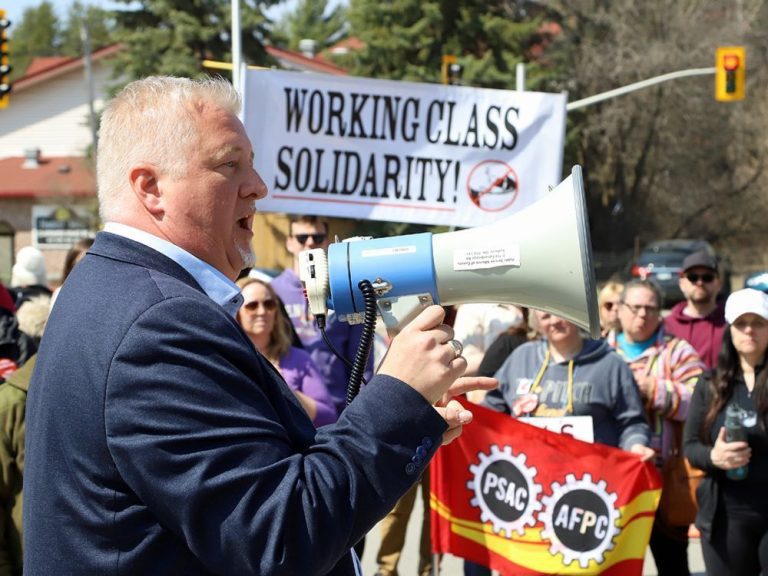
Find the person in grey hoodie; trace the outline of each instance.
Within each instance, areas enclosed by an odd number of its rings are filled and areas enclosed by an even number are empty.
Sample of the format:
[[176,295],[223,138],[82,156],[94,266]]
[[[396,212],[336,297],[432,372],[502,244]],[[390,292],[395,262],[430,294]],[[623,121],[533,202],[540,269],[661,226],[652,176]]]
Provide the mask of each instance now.
[[495,375],[500,386],[486,395],[484,404],[492,409],[516,416],[591,416],[595,442],[624,449],[637,454],[644,460],[649,460],[655,454],[649,446],[651,432],[645,418],[643,404],[631,371],[627,365],[604,341],[584,338],[573,323],[549,313],[538,311],[534,313],[535,325],[542,336],[541,340],[525,343],[514,350]]

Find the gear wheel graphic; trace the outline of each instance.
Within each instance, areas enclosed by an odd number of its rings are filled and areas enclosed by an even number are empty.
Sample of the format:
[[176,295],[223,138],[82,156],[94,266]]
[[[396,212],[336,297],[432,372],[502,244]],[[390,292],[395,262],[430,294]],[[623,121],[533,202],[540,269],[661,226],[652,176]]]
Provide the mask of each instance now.
[[[539,497],[543,487],[535,482],[536,468],[526,466],[526,454],[514,455],[510,446],[505,446],[502,451],[497,445],[491,445],[489,454],[478,452],[479,464],[469,465],[474,479],[467,482],[467,487],[474,495],[470,502],[472,506],[481,508],[481,522],[491,522],[495,533],[504,532],[510,538],[513,532],[523,535],[527,526],[534,526],[536,522],[534,516],[542,507]],[[501,501],[497,496],[495,500],[491,496],[489,487],[506,491]],[[507,490],[511,487],[518,487],[512,494]],[[497,484],[503,479],[503,487]],[[509,506],[511,497],[513,506]],[[524,492],[519,491],[524,488]]]
[[[615,546],[615,539],[620,531],[618,524],[620,514],[615,505],[617,494],[607,492],[607,484],[603,479],[596,483],[587,472],[580,480],[572,474],[567,474],[564,485],[554,481],[551,486],[551,495],[542,497],[544,508],[537,518],[543,523],[541,537],[550,541],[550,553],[554,555],[558,553],[562,553],[564,565],[569,565],[574,561],[578,561],[581,568],[587,568],[591,559],[602,564],[606,552]],[[600,529],[605,533],[601,536],[582,538],[578,543],[579,536],[568,533],[568,528],[556,526],[557,513],[562,512],[562,507],[556,511],[560,502],[570,494],[572,498],[583,497],[594,500],[591,504],[604,505],[607,521]]]

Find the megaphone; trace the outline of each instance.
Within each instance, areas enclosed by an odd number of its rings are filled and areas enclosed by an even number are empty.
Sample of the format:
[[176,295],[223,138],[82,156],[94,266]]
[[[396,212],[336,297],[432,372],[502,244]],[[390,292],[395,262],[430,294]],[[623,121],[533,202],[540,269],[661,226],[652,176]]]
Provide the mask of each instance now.
[[353,324],[362,322],[365,306],[359,284],[363,280],[370,281],[376,296],[378,311],[388,328],[400,326],[429,304],[496,303],[512,304],[547,311],[571,321],[589,332],[592,337],[599,337],[600,331],[596,289],[581,167],[575,165],[570,175],[540,200],[511,216],[486,226],[438,234],[426,233],[375,239],[353,239],[329,245],[327,255],[321,248],[305,251],[299,254],[300,278],[304,283],[310,308],[315,315],[325,315],[330,308],[342,320]]

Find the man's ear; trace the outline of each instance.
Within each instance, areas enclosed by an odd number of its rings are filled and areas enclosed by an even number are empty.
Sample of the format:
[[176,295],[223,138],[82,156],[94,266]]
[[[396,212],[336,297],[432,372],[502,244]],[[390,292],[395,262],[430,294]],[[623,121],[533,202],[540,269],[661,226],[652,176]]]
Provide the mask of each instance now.
[[129,174],[130,182],[133,192],[139,201],[151,215],[158,217],[162,217],[164,210],[162,206],[162,194],[158,185],[158,181],[156,169],[152,166],[148,165],[140,165],[132,168]]

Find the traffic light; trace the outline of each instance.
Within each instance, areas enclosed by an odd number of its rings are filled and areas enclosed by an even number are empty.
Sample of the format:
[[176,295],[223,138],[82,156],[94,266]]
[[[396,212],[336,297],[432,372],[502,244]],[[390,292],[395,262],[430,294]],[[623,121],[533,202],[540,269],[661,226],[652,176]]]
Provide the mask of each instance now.
[[10,25],[10,21],[6,18],[6,14],[5,10],[0,9],[0,108],[7,107],[9,100],[9,94],[11,90],[10,75],[12,68],[9,63],[8,42],[8,37],[7,30]]
[[733,101],[745,99],[745,76],[746,68],[745,47],[719,47],[716,52],[715,89],[715,96],[717,101]]
[[463,69],[461,65],[457,63],[457,58],[452,55],[442,55],[442,64],[441,73],[442,83],[448,85],[456,85],[460,84],[461,76]]

